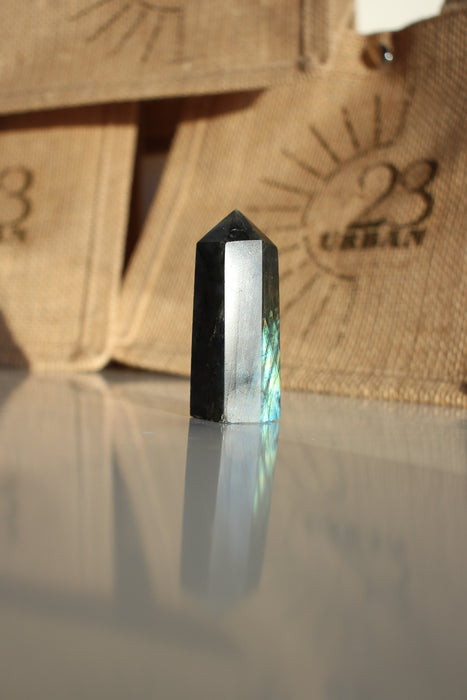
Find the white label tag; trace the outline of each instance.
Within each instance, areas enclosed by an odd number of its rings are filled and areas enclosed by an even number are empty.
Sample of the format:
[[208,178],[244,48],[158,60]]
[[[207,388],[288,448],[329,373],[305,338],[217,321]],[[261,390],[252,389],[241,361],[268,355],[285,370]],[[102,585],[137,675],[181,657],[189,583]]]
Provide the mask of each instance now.
[[372,34],[387,31],[396,31],[416,22],[425,19],[438,15],[445,1],[443,0],[356,0],[356,29],[361,34]]

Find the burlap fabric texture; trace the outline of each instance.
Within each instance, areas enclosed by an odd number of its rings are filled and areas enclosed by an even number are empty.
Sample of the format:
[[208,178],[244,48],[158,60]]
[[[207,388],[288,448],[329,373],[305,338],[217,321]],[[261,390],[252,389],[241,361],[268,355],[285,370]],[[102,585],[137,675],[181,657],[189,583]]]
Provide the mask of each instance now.
[[135,139],[137,131],[135,106],[121,105],[68,110],[32,115],[4,117],[0,120],[0,240],[1,262],[0,289],[0,363],[4,365],[27,366],[33,369],[98,369],[108,362],[111,352],[111,329],[119,293],[133,166]]
[[350,395],[467,406],[467,360],[466,345],[467,259],[466,250],[467,204],[465,194],[467,179],[466,93],[467,13],[459,10],[413,26],[394,35],[395,61],[372,71],[359,60],[364,43],[349,31],[331,63],[313,80],[276,88],[241,103],[235,95],[192,101],[177,134],[161,186],[124,283],[116,358],[133,365],[180,374],[189,373],[194,253],[196,241],[233,208],[238,207],[276,242],[280,251],[283,383],[284,387]]
[[152,0],[32,0],[21,4],[14,0],[3,0],[0,4],[0,24],[2,28],[2,59],[0,63],[0,112],[17,112],[26,110],[175,95],[200,94],[264,87],[299,74],[307,74],[327,59],[331,52],[333,38],[351,6],[349,0],[168,0],[163,3]]

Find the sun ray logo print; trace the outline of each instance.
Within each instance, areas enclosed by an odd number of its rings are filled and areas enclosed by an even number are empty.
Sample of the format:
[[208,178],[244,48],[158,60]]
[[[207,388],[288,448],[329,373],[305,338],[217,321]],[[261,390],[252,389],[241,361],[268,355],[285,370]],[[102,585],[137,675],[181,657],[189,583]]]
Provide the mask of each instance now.
[[170,55],[165,56],[166,61],[178,62],[182,60],[184,40],[184,10],[182,6],[159,5],[147,0],[98,0],[86,6],[69,19],[74,22],[78,21],[86,27],[85,43],[94,43],[100,41],[110,46],[107,53],[113,56],[122,52],[129,46],[134,48],[139,43],[139,61],[146,64],[153,56],[157,55],[157,47],[164,34],[170,35]]
[[411,100],[402,98],[397,107],[397,119],[388,125],[383,122],[383,101],[379,94],[372,99],[370,123],[358,128],[349,107],[341,106],[337,123],[338,136],[334,139],[329,137],[327,128],[311,122],[307,124],[302,148],[280,147],[281,168],[279,177],[263,177],[264,198],[270,205],[245,207],[246,212],[261,215],[263,228],[273,236],[279,248],[281,265],[281,309],[286,319],[289,310],[301,311],[301,336],[305,340],[325,313],[330,304],[337,304],[341,311],[341,322],[335,336],[336,346],[343,340],[358,295],[360,256],[423,246],[434,201],[431,185],[437,173],[438,163],[431,158],[406,156],[398,145],[406,128]]

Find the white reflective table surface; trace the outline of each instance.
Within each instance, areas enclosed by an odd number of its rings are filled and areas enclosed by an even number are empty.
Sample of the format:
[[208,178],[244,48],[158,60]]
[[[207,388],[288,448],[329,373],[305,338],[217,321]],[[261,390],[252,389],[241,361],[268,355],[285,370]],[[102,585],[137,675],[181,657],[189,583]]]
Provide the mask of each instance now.
[[68,699],[111,698],[315,698],[319,700],[467,698],[467,412],[285,392],[281,425],[222,427],[188,419],[188,381],[114,370],[101,375],[37,376],[0,371],[0,698]]

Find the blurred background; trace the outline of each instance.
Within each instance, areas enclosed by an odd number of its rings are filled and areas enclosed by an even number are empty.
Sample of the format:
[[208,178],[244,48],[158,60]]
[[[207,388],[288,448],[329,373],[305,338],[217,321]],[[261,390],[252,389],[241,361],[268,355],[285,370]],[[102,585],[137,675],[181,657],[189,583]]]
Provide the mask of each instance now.
[[0,365],[38,370],[93,371],[115,364],[183,376],[189,375],[195,242],[233,209],[238,208],[278,245],[280,257],[283,386],[290,389],[456,406],[467,406],[465,339],[465,149],[463,145],[465,10],[463,2],[356,3],[351,0],[283,0],[185,3],[171,0],[166,5],[138,0],[70,0],[60,8],[52,1],[31,3],[26,11],[7,1],[0,9],[5,35],[0,74],[0,138],[3,152],[0,174],[0,243],[2,250],[0,285]]

